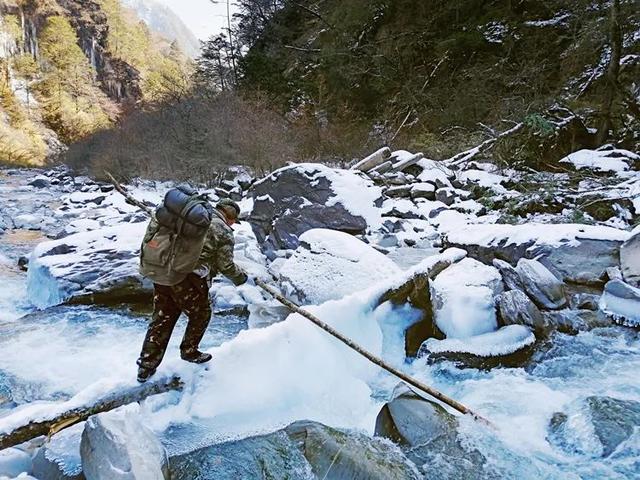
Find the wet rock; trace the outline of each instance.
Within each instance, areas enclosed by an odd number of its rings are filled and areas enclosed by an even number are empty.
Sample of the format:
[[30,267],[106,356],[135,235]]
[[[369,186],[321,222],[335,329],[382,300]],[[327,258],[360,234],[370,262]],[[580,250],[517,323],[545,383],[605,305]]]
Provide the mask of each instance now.
[[541,263],[536,260],[519,259],[516,270],[520,277],[525,291],[534,302],[541,308],[554,310],[564,307],[567,303],[565,295],[563,283],[550,271]]
[[508,290],[524,290],[524,286],[520,277],[516,269],[507,262],[498,259],[494,259],[492,263],[494,267],[495,267],[499,270],[505,285]]
[[599,305],[601,310],[611,316],[617,321],[625,325],[638,327],[640,324],[640,289],[631,286],[620,280],[611,280],[606,285]]
[[618,399],[606,396],[591,396],[569,407],[569,412],[556,412],[551,419],[549,426],[549,441],[567,453],[587,455],[597,457],[609,457],[622,444],[629,439],[640,426],[640,402]]
[[50,187],[51,183],[50,179],[44,176],[39,176],[35,178],[35,179],[28,183],[28,185],[32,186],[39,189],[46,188]]
[[281,286],[286,294],[301,303],[310,304],[319,304],[328,300],[337,299],[400,272],[400,268],[390,259],[367,244],[348,234],[336,231],[323,229],[312,229],[300,236],[300,245],[291,257],[285,261],[279,272]]
[[86,477],[92,480],[118,480],[169,479],[168,457],[164,448],[154,433],[141,423],[136,416],[125,411],[115,411],[96,415],[87,421],[84,429],[80,448],[83,470]]
[[623,279],[629,284],[635,287],[640,286],[640,233],[637,233],[623,243],[620,249],[620,263]]
[[586,293],[577,293],[572,295],[570,299],[570,305],[571,309],[576,309],[597,310],[599,304],[600,296],[598,295]]
[[265,478],[274,479],[307,480],[311,478],[334,480],[369,479],[390,480],[419,479],[418,475],[401,452],[387,443],[358,433],[348,433],[308,421],[300,421],[274,433],[215,445],[172,458],[170,462],[172,478],[207,480],[235,480],[241,478],[252,479]]
[[298,237],[308,230],[315,228],[327,228],[354,234],[362,234],[368,226],[366,217],[379,215],[376,205],[380,204],[381,190],[368,179],[353,171],[335,170],[319,164],[298,164],[277,170],[263,180],[257,182],[251,187],[249,194],[254,200],[254,207],[249,220],[260,243],[265,245],[265,249],[295,249],[298,245]]
[[594,329],[600,327],[608,327],[613,325],[612,321],[601,311],[564,309],[565,310],[547,311],[542,312],[547,330],[556,330],[564,333],[573,334]]
[[542,314],[538,308],[525,293],[520,290],[510,290],[499,295],[496,300],[498,305],[501,320],[503,325],[526,325],[536,330],[544,330],[546,325]]
[[27,271],[28,269],[29,261],[28,257],[22,256],[20,256],[17,263],[18,267],[21,271]]
[[392,400],[385,405],[377,416],[375,428],[375,435],[387,438],[399,444],[406,454],[420,469],[425,478],[478,478],[478,473],[486,459],[479,451],[466,449],[458,438],[458,420],[439,405],[424,399],[402,384],[396,388]]

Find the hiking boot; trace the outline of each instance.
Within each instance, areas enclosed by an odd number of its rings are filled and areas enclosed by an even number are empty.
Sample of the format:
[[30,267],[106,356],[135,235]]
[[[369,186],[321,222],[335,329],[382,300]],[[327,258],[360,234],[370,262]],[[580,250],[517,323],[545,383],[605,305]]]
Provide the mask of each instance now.
[[145,383],[149,378],[155,374],[155,370],[154,369],[150,369],[143,367],[139,367],[137,377],[137,381],[140,383]]
[[181,358],[186,361],[191,363],[200,364],[207,363],[212,359],[212,355],[208,353],[201,352],[197,350],[192,352],[181,352]]

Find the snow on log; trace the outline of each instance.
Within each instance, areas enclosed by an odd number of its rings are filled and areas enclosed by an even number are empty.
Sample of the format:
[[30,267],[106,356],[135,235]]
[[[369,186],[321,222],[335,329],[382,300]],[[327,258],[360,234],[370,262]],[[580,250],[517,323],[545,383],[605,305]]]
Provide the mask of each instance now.
[[[179,377],[174,376],[161,379],[154,382],[150,382],[122,391],[112,392],[90,403],[63,411],[52,409],[48,414],[42,414],[30,419],[26,413],[21,410],[0,419],[0,450],[15,446],[40,436],[52,434],[86,420],[93,415],[112,410],[125,405],[141,401],[150,396],[177,390],[182,390],[183,384]],[[28,423],[13,428],[3,434],[3,425],[13,425],[22,421],[27,421]],[[73,403],[72,399],[65,403]]]
[[391,155],[391,150],[387,147],[383,147],[362,160],[358,162],[349,169],[354,170],[358,170],[366,172],[384,163]]

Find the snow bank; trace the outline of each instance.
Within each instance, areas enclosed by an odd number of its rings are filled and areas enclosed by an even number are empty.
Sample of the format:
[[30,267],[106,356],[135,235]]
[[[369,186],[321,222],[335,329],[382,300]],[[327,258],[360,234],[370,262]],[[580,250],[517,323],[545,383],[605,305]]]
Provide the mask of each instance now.
[[530,249],[540,246],[554,246],[571,245],[576,246],[580,244],[580,240],[603,240],[623,242],[630,237],[629,232],[609,227],[599,226],[592,226],[581,224],[550,224],[528,223],[520,225],[498,224],[474,224],[448,230],[446,234],[446,240],[450,243],[458,245],[476,245],[487,247],[530,244]]
[[575,152],[560,160],[561,163],[570,163],[577,169],[587,169],[600,172],[612,172],[619,173],[629,170],[634,161],[640,161],[640,155],[638,155],[626,150],[618,149],[599,151],[583,149],[579,151]]
[[430,284],[435,320],[438,327],[448,338],[466,338],[494,331],[497,327],[494,297],[502,291],[502,278],[496,267],[488,266],[470,258],[466,258],[461,261],[450,266],[438,275]]
[[449,338],[443,340],[429,339],[424,342],[421,350],[430,353],[465,353],[483,357],[491,357],[509,355],[525,347],[535,343],[535,336],[527,327],[520,325],[509,325],[495,331],[482,334],[463,339]]
[[367,286],[390,277],[400,272],[399,268],[392,260],[360,240],[346,233],[325,229],[312,229],[300,236],[301,245],[290,258],[286,260],[279,272],[282,286],[287,295],[294,297],[304,303],[319,304],[329,300],[335,300],[360,290]]

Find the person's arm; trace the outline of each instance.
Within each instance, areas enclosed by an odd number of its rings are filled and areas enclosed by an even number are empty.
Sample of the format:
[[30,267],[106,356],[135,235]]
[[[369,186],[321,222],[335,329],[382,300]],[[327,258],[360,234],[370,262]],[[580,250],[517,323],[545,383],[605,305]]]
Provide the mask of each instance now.
[[247,274],[234,263],[234,239],[232,231],[227,227],[214,220],[208,233],[203,247],[202,258],[203,262],[209,265],[210,271],[220,273],[231,280],[236,285],[241,285],[247,281]]

